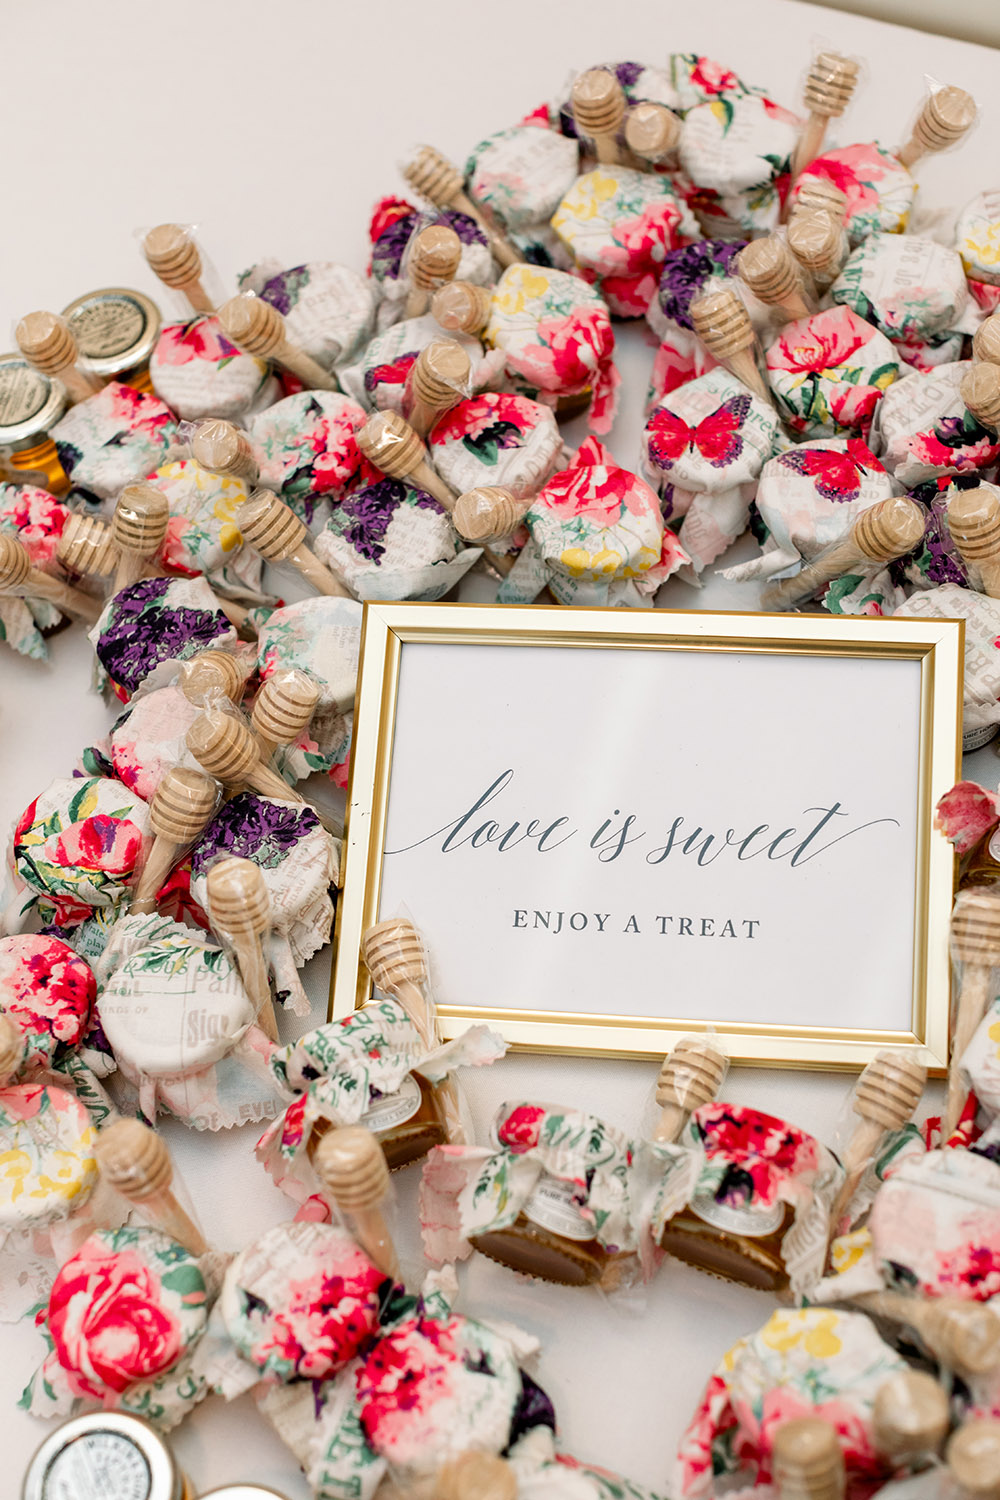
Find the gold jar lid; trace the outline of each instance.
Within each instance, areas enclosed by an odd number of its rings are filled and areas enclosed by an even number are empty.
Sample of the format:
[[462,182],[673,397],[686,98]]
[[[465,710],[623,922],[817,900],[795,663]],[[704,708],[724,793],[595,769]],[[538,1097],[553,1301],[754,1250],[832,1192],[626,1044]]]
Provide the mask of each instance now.
[[222,1486],[201,1496],[199,1500],[286,1500],[285,1496],[274,1490],[251,1482],[242,1482]]
[[115,287],[96,290],[77,298],[62,311],[78,344],[80,367],[104,378],[110,378],[147,363],[155,346],[161,326],[161,314],[150,298],[141,292],[126,288]]
[[121,1413],[108,1411],[88,1414],[67,1421],[50,1434],[33,1456],[23,1483],[22,1500],[184,1500],[189,1490],[164,1440],[143,1420]]
[[37,444],[60,418],[67,404],[66,392],[59,381],[51,379],[32,367],[19,352],[0,355],[0,449],[12,451]]

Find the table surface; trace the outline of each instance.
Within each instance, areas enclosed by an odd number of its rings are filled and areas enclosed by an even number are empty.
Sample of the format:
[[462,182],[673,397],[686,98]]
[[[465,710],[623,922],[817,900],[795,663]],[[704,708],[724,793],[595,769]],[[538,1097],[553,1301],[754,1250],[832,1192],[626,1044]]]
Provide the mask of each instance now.
[[[786,0],[718,0],[706,14],[676,0],[634,0],[626,7],[586,3],[572,8],[509,0],[484,33],[468,8],[438,0],[373,8],[297,0],[282,13],[282,33],[262,0],[149,8],[105,0],[84,7],[53,0],[44,8],[16,6],[4,17],[9,57],[34,62],[7,69],[1,106],[24,145],[6,159],[6,202],[19,205],[0,280],[0,328],[34,307],[59,308],[87,288],[124,283],[161,295],[134,242],[135,229],[172,218],[197,224],[200,242],[226,286],[251,260],[272,254],[289,266],[314,257],[363,266],[369,210],[377,195],[402,189],[395,165],[412,142],[431,141],[459,162],[475,141],[516,119],[560,87],[569,73],[600,60],[634,57],[656,62],[670,50],[708,52],[792,106],[812,50],[824,43],[868,58],[870,74],[839,139],[900,141],[923,95],[925,74],[969,88],[985,104],[978,134],[966,149],[920,166],[921,201],[930,220],[941,220],[980,190],[992,187],[985,146],[997,124],[996,52]],[[475,1257],[461,1272],[461,1310],[515,1321],[542,1340],[538,1377],[555,1402],[563,1445],[571,1452],[663,1489],[677,1441],[705,1380],[726,1348],[769,1316],[770,1299],[669,1264],[641,1298],[610,1304],[597,1294],[528,1282]],[[48,667],[4,653],[0,667],[0,827],[5,828],[52,778],[67,773],[80,747],[107,729],[111,712],[88,688],[91,650],[80,628],[55,638]],[[169,1122],[163,1129],[209,1238],[232,1249],[290,1215],[290,1205],[251,1158],[257,1127],[203,1136]],[[470,1077],[469,1092],[479,1130],[503,1099],[517,1095],[588,1105],[618,1125],[634,1129],[652,1099],[653,1064],[519,1055]],[[213,1397],[174,1435],[175,1449],[197,1492],[248,1477],[299,1500],[308,1490],[293,1460],[245,1397],[229,1405]],[[831,1142],[844,1116],[850,1081],[843,1076],[743,1069],[731,1073],[727,1094],[800,1123]],[[19,1476],[46,1429],[13,1407],[40,1353],[35,1330],[24,1325],[2,1331],[0,1409],[6,1440],[0,1500],[18,1494]],[[639,327],[622,329],[618,345],[626,395],[609,445],[624,465],[634,464],[652,352]],[[759,587],[710,579],[701,593],[673,580],[660,591],[658,607],[755,609]],[[416,1168],[397,1175],[396,1220],[404,1260],[415,1278],[421,1266],[415,1226]],[[315,1023],[325,1016],[330,949],[305,970]],[[997,782],[996,758],[989,747],[967,760],[967,773],[991,787]],[[464,583],[462,598],[490,598],[487,579]],[[755,551],[745,538],[726,563]],[[282,1018],[286,1040],[305,1028]]]

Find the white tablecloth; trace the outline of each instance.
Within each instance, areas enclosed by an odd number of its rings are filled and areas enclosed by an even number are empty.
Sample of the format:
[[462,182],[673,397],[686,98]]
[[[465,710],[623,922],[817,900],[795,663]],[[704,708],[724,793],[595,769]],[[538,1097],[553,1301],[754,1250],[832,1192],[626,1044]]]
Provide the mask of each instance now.
[[[900,141],[923,96],[925,74],[969,88],[985,105],[980,131],[968,148],[921,165],[922,202],[942,215],[996,182],[987,147],[997,131],[996,52],[783,0],[719,0],[704,9],[672,0],[568,6],[516,0],[490,10],[433,0],[372,6],[297,0],[279,9],[256,0],[145,7],[116,0],[63,2],[8,8],[3,109],[9,122],[4,185],[8,208],[0,285],[0,328],[36,306],[57,309],[88,288],[124,283],[161,295],[139,252],[133,231],[172,218],[197,224],[200,242],[228,286],[238,270],[265,254],[292,266],[311,256],[361,266],[368,255],[365,228],[374,198],[401,188],[395,164],[413,142],[431,141],[460,163],[474,142],[525,113],[560,87],[571,70],[622,57],[658,61],[670,50],[708,52],[793,106],[812,50],[823,42],[870,59],[870,76],[841,131],[841,140]],[[543,1341],[538,1377],[554,1400],[568,1450],[662,1488],[678,1438],[713,1364],[734,1340],[765,1321],[769,1298],[669,1265],[639,1303],[610,1305],[597,1294],[528,1283],[476,1257],[461,1274],[463,1311],[514,1319]],[[89,690],[90,647],[79,627],[54,639],[48,668],[4,652],[0,661],[0,825],[5,826],[109,724],[110,712]],[[165,1133],[209,1238],[232,1249],[290,1214],[290,1206],[252,1159],[253,1127],[208,1137],[168,1123]],[[649,1064],[521,1055],[474,1076],[469,1086],[480,1129],[503,1099],[517,1094],[584,1104],[624,1127],[636,1127],[657,1071]],[[272,1485],[294,1500],[308,1492],[296,1465],[244,1397],[229,1407],[214,1397],[174,1436],[175,1447],[198,1492],[241,1477]],[[832,1141],[851,1085],[845,1076],[737,1070],[726,1087],[730,1098],[784,1115]],[[0,1496],[12,1498],[43,1428],[13,1407],[41,1347],[32,1327],[3,1329],[0,1398],[5,1447]],[[623,330],[618,344],[626,394],[610,445],[621,463],[634,463],[652,351],[638,328]],[[701,593],[671,581],[656,601],[661,607],[753,609],[758,589],[710,581]],[[399,1240],[412,1271],[419,1268],[413,1169],[397,1177]],[[306,970],[316,1021],[325,1016],[330,950]],[[988,747],[967,768],[990,786],[997,780],[995,755]],[[490,597],[486,579],[472,579],[462,597]],[[727,561],[754,553],[746,539]]]

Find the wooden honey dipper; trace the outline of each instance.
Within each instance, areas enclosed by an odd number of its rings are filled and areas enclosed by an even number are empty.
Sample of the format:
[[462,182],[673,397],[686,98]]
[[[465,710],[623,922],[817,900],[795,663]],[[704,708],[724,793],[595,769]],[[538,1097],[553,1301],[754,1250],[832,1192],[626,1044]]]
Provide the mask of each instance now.
[[235,519],[244,540],[265,559],[274,563],[287,562],[294,566],[315,591],[323,596],[350,598],[354,596],[316,556],[306,542],[308,529],[301,519],[270,490],[258,487],[236,510]]
[[478,546],[509,536],[520,524],[532,502],[530,498],[518,500],[508,488],[500,486],[479,486],[461,495],[455,503],[452,519],[456,532],[466,540]]
[[437,1472],[434,1489],[434,1500],[517,1500],[518,1488],[516,1476],[510,1464],[501,1457],[485,1451],[468,1450],[443,1465]]
[[455,230],[445,224],[429,225],[417,233],[411,244],[405,269],[412,283],[405,306],[404,317],[409,318],[421,317],[427,311],[432,294],[455,279],[461,259],[462,244]]
[[198,248],[191,234],[179,224],[165,223],[150,229],[143,239],[143,251],[150,268],[163,284],[182,293],[196,312],[210,314],[216,311],[201,282],[202,262]]
[[737,257],[737,268],[741,278],[760,301],[770,306],[779,307],[793,320],[809,317],[814,309],[806,300],[799,267],[784,240],[773,234],[748,243]]
[[21,1066],[24,1055],[24,1036],[19,1027],[4,1011],[0,1010],[0,1087],[4,1087],[15,1078]]
[[313,1164],[324,1191],[334,1207],[344,1214],[360,1247],[383,1273],[394,1280],[398,1279],[398,1262],[394,1245],[383,1215],[381,1206],[389,1191],[389,1170],[385,1157],[376,1137],[362,1126],[348,1126],[327,1130],[313,1154]]
[[755,356],[756,338],[748,312],[738,295],[729,287],[700,296],[690,306],[690,316],[696,333],[716,360],[728,367],[745,386],[768,403],[772,403],[771,393],[758,367]]
[[103,606],[101,602],[40,570],[33,565],[29,553],[19,539],[7,533],[0,532],[0,595],[44,598],[66,613],[80,618],[92,624],[99,619]]
[[829,120],[842,115],[849,105],[856,85],[859,68],[855,61],[833,52],[821,52],[814,60],[807,76],[803,92],[803,100],[809,112],[806,122],[792,156],[791,177],[793,182],[798,176],[821,152]]
[[205,419],[197,423],[191,437],[192,455],[201,468],[221,476],[235,478],[253,486],[257,481],[259,470],[249,438],[231,423],[222,419]]
[[195,706],[201,707],[221,696],[238,707],[243,698],[248,672],[235,657],[224,651],[208,649],[199,653],[182,664],[178,674],[178,684],[187,700]]
[[968,490],[953,490],[947,503],[947,517],[949,532],[963,561],[973,576],[977,576],[983,592],[991,598],[1000,598],[1000,501],[994,491],[982,485]]
[[516,249],[485,217],[481,211],[464,192],[462,172],[433,147],[421,146],[402,168],[403,177],[416,192],[440,209],[450,209],[473,219],[486,235],[494,258],[504,267],[519,263],[523,258]]
[[682,123],[679,117],[663,105],[650,102],[642,102],[629,109],[625,123],[625,137],[627,145],[633,154],[642,161],[654,165],[660,164],[672,156],[679,144],[682,131]]
[[275,673],[266,680],[256,698],[251,715],[251,724],[256,736],[262,759],[266,762],[272,758],[277,747],[294,744],[310,722],[316,710],[319,694],[318,684],[305,671],[292,668]]
[[111,536],[120,553],[113,586],[114,593],[147,577],[154,566],[154,561],[163,546],[170,518],[169,502],[164,492],[145,482],[140,481],[125,486],[118,499],[111,523]]
[[439,417],[470,395],[472,387],[472,365],[467,351],[453,339],[435,339],[421,350],[409,371],[408,390],[410,398],[409,423],[419,438],[425,439]]
[[911,1327],[940,1364],[956,1372],[965,1379],[988,1375],[1000,1367],[1000,1314],[987,1304],[956,1297],[924,1297],[887,1290],[863,1294],[851,1300],[851,1306],[857,1306],[869,1314]]
[[974,359],[1000,366],[1000,313],[994,313],[983,321],[974,334],[972,346]]
[[1000,1422],[989,1419],[975,1419],[963,1423],[952,1435],[946,1449],[945,1460],[952,1477],[957,1483],[961,1500],[996,1500],[1000,1495]]
[[103,577],[116,571],[119,559],[119,553],[109,526],[95,517],[72,512],[67,518],[57,546],[56,556],[61,565],[69,572],[79,576]]
[[960,386],[960,397],[971,414],[985,427],[1000,435],[1000,365],[982,361],[973,365],[963,377]]
[[771,584],[762,593],[761,606],[764,611],[788,609],[817,593],[825,585],[857,568],[869,573],[888,562],[909,553],[917,546],[924,534],[925,516],[920,505],[906,496],[898,496],[879,501],[862,512],[854,522],[848,535],[830,545],[792,577]]
[[946,1104],[942,1120],[942,1139],[946,1141],[956,1127],[968,1093],[960,1074],[960,1062],[995,993],[990,977],[994,967],[1000,966],[1000,893],[994,893],[992,889],[972,888],[959,893],[952,913],[951,932],[953,953],[962,964],[961,986],[956,1007]]
[[369,462],[391,478],[407,482],[431,495],[450,515],[457,497],[431,468],[426,459],[426,451],[420,438],[411,426],[395,411],[384,411],[373,414],[355,436],[357,445]]
[[845,220],[848,204],[847,195],[829,179],[811,174],[797,185],[794,197],[790,199],[791,205],[789,217],[793,220],[796,215],[817,212],[825,213],[842,226]]
[[173,1169],[166,1143],[154,1130],[136,1119],[119,1119],[99,1130],[94,1149],[101,1176],[120,1194],[138,1207],[152,1224],[197,1257],[209,1248],[200,1231],[178,1201],[171,1189]]
[[427,998],[423,988],[428,978],[427,958],[420,933],[406,918],[393,918],[369,926],[362,935],[361,956],[376,987],[396,999],[415,1026],[425,1047],[429,1050],[439,1043],[436,1017],[432,1003]]
[[851,1107],[860,1120],[854,1130],[843,1156],[845,1177],[830,1214],[831,1229],[835,1235],[840,1219],[854,1195],[867,1166],[886,1133],[900,1129],[913,1115],[921,1099],[927,1076],[926,1067],[904,1053],[886,1051],[878,1054],[869,1062],[859,1077]]
[[888,1377],[878,1387],[872,1409],[872,1435],[875,1448],[895,1469],[938,1452],[950,1426],[949,1402],[942,1387],[930,1374],[920,1371],[906,1370]]
[[818,1417],[804,1417],[783,1422],[776,1430],[773,1443],[772,1464],[775,1487],[780,1500],[843,1500],[846,1484],[844,1459],[836,1431],[832,1424]]
[[247,858],[226,858],[212,866],[207,877],[208,914],[213,928],[233,950],[242,981],[256,1013],[257,1024],[272,1041],[277,1041],[278,1036],[269,978],[269,965],[264,946],[271,923],[271,902],[263,874],[258,866]]
[[654,1142],[669,1143],[676,1141],[689,1115],[694,1111],[716,1098],[726,1072],[727,1062],[723,1054],[707,1042],[683,1037],[663,1061],[656,1085],[656,1101],[661,1111],[653,1136]]
[[434,294],[431,303],[432,314],[441,327],[449,333],[479,334],[489,322],[492,298],[492,289],[466,281],[454,281]]
[[975,121],[977,110],[975,99],[966,91],[956,86],[947,86],[936,90],[928,96],[915,123],[909,141],[897,152],[897,159],[909,171],[923,156],[943,151],[966,135]]
[[216,708],[204,709],[188,730],[186,736],[186,747],[207,773],[223,783],[227,789],[249,788],[262,796],[287,801],[302,803],[305,799],[273,770],[262,763],[258,741],[242,719]]
[[174,866],[188,847],[200,834],[214,813],[220,797],[216,781],[201,773],[185,767],[176,767],[165,772],[157,787],[150,805],[150,825],[155,836],[153,844],[136,883],[130,909],[131,914],[144,914],[156,911],[156,895]]
[[306,351],[289,341],[281,313],[269,303],[250,291],[233,297],[219,308],[217,315],[225,336],[237,347],[248,354],[277,363],[299,378],[306,388],[333,391],[340,390],[336,379],[319,365]]
[[573,115],[579,134],[593,140],[597,161],[602,164],[623,165],[622,157],[617,140],[617,135],[623,124],[627,106],[625,93],[613,72],[602,68],[595,68],[580,74],[574,82],[571,92]]
[[76,339],[65,319],[46,311],[28,313],[16,326],[16,340],[21,353],[27,362],[50,378],[59,380],[72,404],[83,401],[103,389],[104,382],[100,378],[77,367],[79,353]]
[[817,286],[825,288],[839,275],[847,250],[847,241],[842,224],[826,211],[796,213],[789,225],[787,233],[787,245],[793,256],[810,275]]

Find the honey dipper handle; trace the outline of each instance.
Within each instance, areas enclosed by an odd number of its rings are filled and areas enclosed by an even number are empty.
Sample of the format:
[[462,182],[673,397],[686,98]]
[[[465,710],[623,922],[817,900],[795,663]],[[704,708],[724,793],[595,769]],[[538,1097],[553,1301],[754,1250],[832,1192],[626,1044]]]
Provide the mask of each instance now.
[[155,838],[148,857],[137,881],[129,910],[131,915],[153,913],[156,909],[156,895],[180,856],[184,846],[158,834]]
[[990,982],[992,969],[988,966],[965,964],[958,1001],[952,1044],[946,1103],[942,1118],[942,1140],[946,1141],[956,1127],[968,1095],[968,1090],[961,1076],[960,1062],[993,996],[993,988]]
[[675,1142],[683,1129],[688,1113],[680,1104],[673,1103],[661,1107],[659,1118],[653,1134],[653,1140],[658,1143],[667,1144]]
[[773,405],[773,398],[769,387],[758,367],[751,347],[735,351],[726,361],[737,378],[755,394],[770,405]]
[[104,383],[98,376],[81,370],[73,364],[60,371],[57,378],[63,386],[71,404],[77,404],[88,399],[103,389]]
[[488,239],[493,256],[505,269],[512,265],[520,263],[523,258],[509,241],[495,229],[482,212],[468,197],[463,191],[457,191],[450,201],[453,209],[473,219]]
[[98,622],[104,606],[102,602],[33,567],[23,588],[23,595],[44,598],[66,613],[92,624]]
[[352,594],[340,581],[316,556],[309,547],[302,545],[289,555],[287,560],[292,563],[319,594],[330,597],[354,598]]
[[831,1239],[837,1235],[839,1222],[854,1196],[868,1164],[878,1147],[884,1133],[883,1128],[879,1123],[862,1118],[855,1127],[844,1154],[843,1162],[845,1177],[830,1214]]
[[337,379],[325,370],[307,353],[285,339],[279,344],[273,356],[276,362],[297,376],[308,389],[324,390],[338,393],[340,388]]
[[208,1245],[200,1231],[187,1213],[178,1202],[170,1188],[146,1197],[138,1206],[140,1212],[146,1214],[155,1226],[194,1255],[199,1256],[207,1251]]
[[356,1209],[347,1214],[356,1240],[369,1259],[388,1277],[394,1280],[399,1280],[399,1266],[394,1245],[383,1215],[378,1207]]
[[125,588],[131,586],[147,577],[160,575],[154,560],[129,549],[120,549],[111,592],[116,594]]
[[426,460],[421,459],[407,477],[413,485],[431,495],[450,516],[453,510],[458,497],[432,469]]
[[790,609],[817,593],[825,585],[842,576],[852,568],[862,566],[869,572],[877,566],[865,555],[849,535],[824,550],[794,576],[774,582],[762,592],[761,608],[765,611]]
[[177,288],[187,299],[194,311],[201,314],[213,315],[215,311],[215,306],[205,290],[199,278],[185,283]]
[[260,936],[250,933],[228,934],[236,957],[241,979],[257,1015],[257,1025],[271,1041],[277,1042],[278,1038],[276,1019],[269,981],[269,966]]
[[274,799],[301,803],[305,803],[305,798],[274,771],[260,762],[249,769],[244,781],[248,787],[262,796]]

